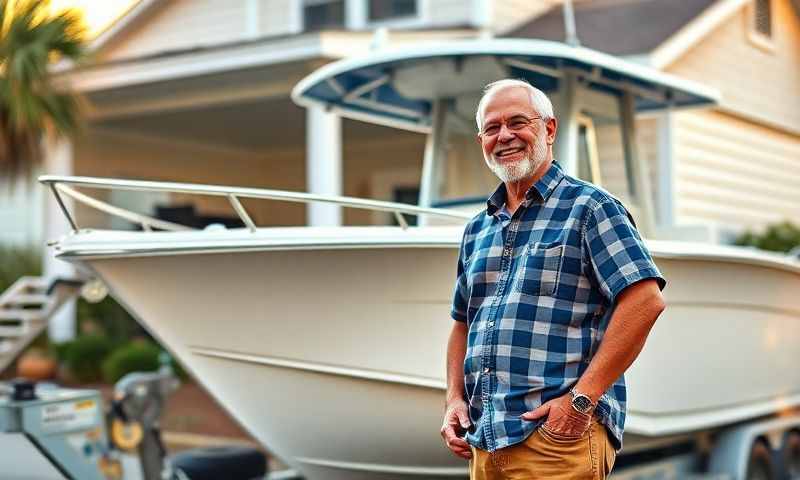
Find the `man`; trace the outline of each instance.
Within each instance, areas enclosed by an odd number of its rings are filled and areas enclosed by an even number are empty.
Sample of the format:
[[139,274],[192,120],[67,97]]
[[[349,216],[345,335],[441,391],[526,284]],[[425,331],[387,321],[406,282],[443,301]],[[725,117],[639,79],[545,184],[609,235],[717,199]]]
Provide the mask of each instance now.
[[477,109],[478,137],[487,166],[503,181],[487,202],[487,208],[467,224],[461,246],[452,314],[454,321],[447,348],[447,389],[446,410],[441,433],[450,451],[469,460],[471,480],[518,479],[601,479],[608,476],[621,445],[627,401],[623,373],[637,357],[654,322],[665,307],[660,291],[666,285],[623,205],[605,191],[569,176],[554,162],[552,151],[558,125],[546,94],[520,80],[502,80],[488,85]]

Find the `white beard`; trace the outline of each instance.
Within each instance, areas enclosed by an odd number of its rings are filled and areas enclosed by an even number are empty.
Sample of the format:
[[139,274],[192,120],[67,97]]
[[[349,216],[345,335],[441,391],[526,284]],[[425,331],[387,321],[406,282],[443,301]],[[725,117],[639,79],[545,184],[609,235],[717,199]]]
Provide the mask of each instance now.
[[547,157],[547,145],[543,134],[536,142],[533,150],[530,155],[517,162],[505,164],[496,161],[493,155],[489,156],[484,155],[485,162],[489,168],[499,179],[505,183],[511,183],[520,181],[533,175],[539,167],[543,164]]

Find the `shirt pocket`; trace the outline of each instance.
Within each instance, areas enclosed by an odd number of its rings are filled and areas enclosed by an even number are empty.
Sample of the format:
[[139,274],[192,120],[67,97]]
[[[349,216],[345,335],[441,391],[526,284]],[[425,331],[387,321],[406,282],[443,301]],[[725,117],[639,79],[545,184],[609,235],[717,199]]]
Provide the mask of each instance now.
[[538,296],[551,296],[555,294],[558,284],[564,256],[564,244],[528,244],[522,254],[522,261],[518,269],[517,276],[514,283],[514,291],[523,294]]

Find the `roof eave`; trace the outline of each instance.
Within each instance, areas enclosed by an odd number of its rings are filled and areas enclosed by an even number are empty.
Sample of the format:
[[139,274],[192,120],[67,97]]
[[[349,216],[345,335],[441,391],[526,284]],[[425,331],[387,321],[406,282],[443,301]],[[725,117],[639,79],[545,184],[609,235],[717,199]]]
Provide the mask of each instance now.
[[137,0],[137,2],[129,7],[126,11],[121,14],[89,44],[89,51],[93,53],[100,50],[112,40],[116,38],[123,33],[139,19],[159,5],[165,3],[164,0]]

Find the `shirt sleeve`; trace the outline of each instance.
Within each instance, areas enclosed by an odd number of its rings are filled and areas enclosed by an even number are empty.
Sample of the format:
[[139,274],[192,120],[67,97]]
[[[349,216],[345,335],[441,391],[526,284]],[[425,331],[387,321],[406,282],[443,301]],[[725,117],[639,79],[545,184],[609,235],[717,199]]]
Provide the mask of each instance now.
[[613,304],[618,294],[631,285],[645,279],[652,278],[656,280],[660,289],[665,287],[666,281],[658,269],[638,232],[630,215],[622,205],[613,199],[609,199],[597,205],[589,212],[584,231],[584,246],[588,263],[603,295]]
[[468,291],[466,275],[464,239],[462,239],[457,265],[457,273],[454,291],[452,307],[450,315],[455,321],[467,322],[467,309],[469,292]]

